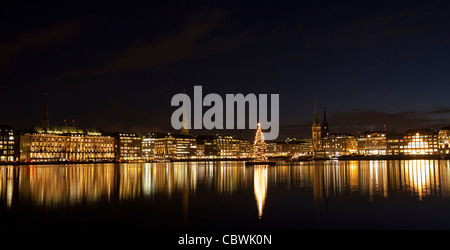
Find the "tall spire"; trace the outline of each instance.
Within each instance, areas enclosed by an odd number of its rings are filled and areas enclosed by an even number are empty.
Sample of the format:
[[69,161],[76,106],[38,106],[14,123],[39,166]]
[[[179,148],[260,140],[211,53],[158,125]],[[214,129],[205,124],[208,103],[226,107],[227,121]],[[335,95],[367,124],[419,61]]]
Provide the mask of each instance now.
[[49,117],[48,112],[47,97],[47,93],[45,93],[45,97],[44,104],[43,114],[41,124],[43,126],[49,126]]
[[314,121],[313,125],[318,125],[320,124],[318,116],[317,105],[317,99],[315,99],[315,104],[314,117]]

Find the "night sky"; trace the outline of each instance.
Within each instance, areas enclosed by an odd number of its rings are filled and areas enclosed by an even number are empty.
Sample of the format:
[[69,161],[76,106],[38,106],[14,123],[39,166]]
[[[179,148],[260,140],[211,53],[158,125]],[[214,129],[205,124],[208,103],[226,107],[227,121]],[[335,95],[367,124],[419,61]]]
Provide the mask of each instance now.
[[[17,6],[3,5],[1,9],[0,58],[0,124],[6,124],[18,129],[28,129],[41,122],[44,94],[48,93],[50,125],[64,125],[63,119],[75,120],[76,126],[100,128],[108,131],[150,132],[155,131],[164,132],[173,131],[170,121],[172,113],[177,108],[170,105],[171,97],[184,90],[193,98],[193,85],[203,85],[203,95],[211,93],[224,94],[280,94],[280,139],[288,137],[311,137],[314,103],[317,98],[320,121],[325,107],[331,133],[349,132],[355,134],[371,129],[380,130],[385,128],[403,133],[406,129],[428,127],[436,130],[450,124],[450,5],[448,1],[226,1],[172,1],[122,2],[116,5],[106,2],[84,4],[65,1],[61,4],[27,3],[20,2]],[[255,130],[244,130],[242,137],[253,137]],[[219,131],[190,131],[194,134],[223,132]]]

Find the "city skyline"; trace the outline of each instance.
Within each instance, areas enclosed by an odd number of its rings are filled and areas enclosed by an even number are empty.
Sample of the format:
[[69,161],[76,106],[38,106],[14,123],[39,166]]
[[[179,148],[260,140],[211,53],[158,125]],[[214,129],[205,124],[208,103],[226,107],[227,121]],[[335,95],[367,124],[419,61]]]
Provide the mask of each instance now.
[[[358,135],[368,132],[376,132],[382,131],[394,133],[403,133],[409,130],[416,129],[430,129],[434,131],[438,131],[442,129],[450,127],[449,123],[437,124],[422,124],[425,126],[411,126],[411,124],[402,128],[405,130],[388,129],[390,124],[363,126],[353,129],[345,129],[345,127],[352,128],[352,124],[342,124],[344,129],[340,128],[336,129],[331,126],[331,131],[328,125],[329,118],[324,107],[323,114],[319,117],[316,99],[313,115],[311,120],[309,123],[309,127],[305,128],[306,132],[302,134],[304,136],[297,136],[300,134],[287,134],[286,132],[280,131],[281,136],[272,141],[281,141],[288,140],[291,138],[306,139],[310,139],[314,136],[311,133],[311,126],[317,123],[323,131],[323,121],[326,121],[326,134],[333,135],[345,134]],[[35,126],[72,127],[78,127],[99,129],[107,133],[134,133],[140,135],[151,133],[185,134],[187,131],[172,129],[174,128],[167,128],[152,130],[145,130],[132,128],[127,130],[117,130],[100,127],[92,127],[80,125],[77,125],[75,120],[65,118],[64,120],[53,123],[49,117],[48,104],[48,96],[45,92],[41,110],[40,119],[39,121],[24,127],[18,128],[11,126],[12,122],[1,124],[4,125],[9,126],[16,131],[28,131]],[[190,134],[194,136],[213,135],[227,135],[248,140],[252,140],[256,129],[249,129],[247,125],[246,129],[205,129],[207,128],[197,129],[192,128],[188,130]],[[347,119],[358,122],[361,121],[357,113],[354,118],[347,114]],[[377,112],[373,112],[373,117],[377,118]],[[308,126],[308,122],[301,126]],[[376,119],[373,124],[377,124]],[[325,138],[325,135],[320,136]],[[134,125],[139,126],[139,124]]]
[[[144,6],[108,6],[97,4],[86,8],[65,3],[49,6],[41,5],[15,6],[11,3],[1,16],[5,26],[0,38],[0,90],[5,94],[0,101],[0,124],[6,124],[18,129],[26,129],[40,122],[43,95],[48,92],[50,121],[55,125],[74,120],[77,126],[102,128],[109,131],[125,131],[141,133],[149,131],[170,132],[170,116],[174,109],[170,105],[170,97],[185,90],[192,95],[193,85],[202,85],[206,93],[280,94],[280,139],[291,137],[309,137],[315,99],[317,99],[319,114],[326,108],[330,133],[354,133],[383,129],[403,132],[410,128],[430,128],[436,130],[449,124],[450,104],[447,95],[450,77],[445,70],[450,67],[449,56],[450,28],[448,3],[444,1],[395,1],[378,1],[373,4],[349,1],[345,3],[309,2],[282,3],[268,2],[228,2],[150,3]],[[254,135],[254,130],[241,131],[216,131],[249,138]]]
[[183,126],[174,133],[163,133],[156,131],[146,131],[146,133],[137,134],[126,131],[106,131],[100,128],[91,128],[76,126],[74,121],[70,124],[65,120],[65,125],[52,125],[49,118],[48,107],[48,97],[46,93],[44,101],[41,124],[26,130],[18,130],[6,125],[0,125],[0,162],[31,163],[52,163],[70,162],[74,163],[107,162],[146,162],[204,160],[238,160],[261,159],[257,162],[268,162],[270,156],[273,163],[280,161],[295,161],[341,159],[355,159],[371,157],[395,159],[414,158],[444,158],[450,155],[449,144],[450,126],[443,127],[437,131],[427,128],[410,128],[405,132],[382,130],[377,131],[372,129],[353,135],[349,133],[330,133],[325,109],[320,123],[316,101],[313,121],[311,127],[311,138],[301,138],[291,137],[284,140],[266,140],[262,130],[262,125],[258,122],[254,142],[241,136],[235,136],[228,134],[190,134],[191,128],[186,127],[187,122],[183,121]]
[[[396,240],[403,246],[416,245],[416,241],[400,238],[391,230],[450,230],[450,62],[450,0],[380,0],[372,1],[294,0],[219,0],[165,0],[139,2],[83,1],[8,1],[0,7],[0,228],[28,244],[61,247],[62,243],[104,248],[120,244],[155,247],[265,247],[301,246],[300,238],[319,236],[332,247],[340,247],[345,236],[336,231],[386,230],[391,237],[376,239],[371,233],[359,240],[386,247]],[[79,236],[71,230],[108,230],[108,238],[89,233]],[[133,230],[148,232],[147,237],[136,237]],[[46,233],[49,229],[61,232],[63,238]],[[38,230],[50,236],[43,239]],[[131,232],[128,239],[122,230]],[[434,236],[433,245],[440,245]],[[34,233],[25,236],[21,231]]]

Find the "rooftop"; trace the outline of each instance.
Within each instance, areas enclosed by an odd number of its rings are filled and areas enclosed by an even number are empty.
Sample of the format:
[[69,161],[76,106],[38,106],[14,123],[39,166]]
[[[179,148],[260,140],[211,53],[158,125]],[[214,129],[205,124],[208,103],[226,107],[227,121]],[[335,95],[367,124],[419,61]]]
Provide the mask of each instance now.
[[424,134],[433,134],[437,133],[435,132],[429,128],[421,128],[417,129],[411,129],[405,132],[404,134],[406,135],[417,134],[415,133]]
[[68,126],[52,126],[34,125],[30,131],[32,133],[36,133],[57,134],[62,134],[60,135],[68,134],[93,135],[102,135],[105,133],[100,129],[91,128],[87,128]]

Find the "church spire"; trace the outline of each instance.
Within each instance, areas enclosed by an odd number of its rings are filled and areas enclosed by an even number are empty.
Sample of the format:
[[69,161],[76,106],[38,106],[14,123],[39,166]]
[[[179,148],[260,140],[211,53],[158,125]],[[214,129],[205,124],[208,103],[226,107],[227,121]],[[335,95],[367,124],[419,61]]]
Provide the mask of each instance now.
[[317,99],[315,99],[315,105],[314,116],[314,120],[313,125],[320,125],[319,118],[318,118],[317,103]]
[[41,124],[43,126],[49,126],[49,117],[48,112],[47,97],[47,93],[45,93],[44,106],[42,119]]

